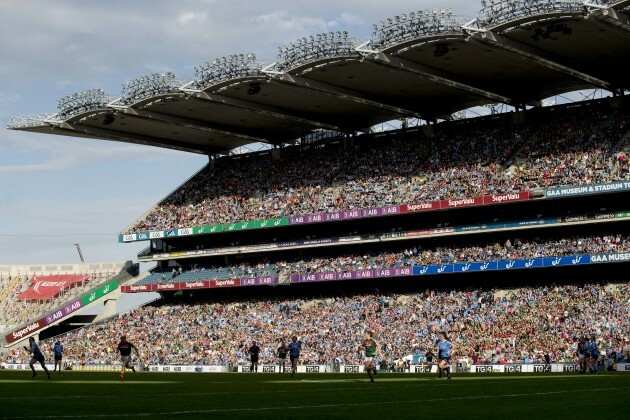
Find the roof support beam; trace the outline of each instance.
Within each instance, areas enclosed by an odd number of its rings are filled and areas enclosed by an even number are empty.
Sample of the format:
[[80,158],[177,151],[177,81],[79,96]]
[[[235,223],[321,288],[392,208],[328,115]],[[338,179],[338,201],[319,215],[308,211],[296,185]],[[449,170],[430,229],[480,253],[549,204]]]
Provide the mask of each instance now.
[[108,138],[112,140],[130,143],[161,147],[182,151],[204,154],[211,152],[218,152],[217,148],[208,147],[207,149],[201,148],[191,148],[183,146],[179,143],[159,138],[131,133],[122,132],[100,128],[92,127],[74,123],[63,122],[52,126],[57,130],[66,131],[70,135],[78,133],[98,138]]
[[514,103],[511,98],[463,83],[459,82],[440,74],[442,72],[436,69],[432,69],[426,66],[419,64],[407,59],[380,52],[376,54],[370,54],[365,57],[372,63],[394,69],[401,72],[411,73],[423,79],[446,86],[464,91],[497,102],[504,103],[510,105]]
[[583,81],[596,87],[608,90],[612,90],[611,83],[605,81],[554,61],[546,58],[542,56],[540,51],[491,31],[485,31],[482,33],[477,33],[471,36],[470,40],[483,43],[484,45],[539,65],[562,73]]
[[624,1],[620,1],[615,4],[614,7],[617,10],[622,10],[628,7],[630,7],[630,0],[622,0]]
[[369,106],[386,111],[408,117],[412,116],[419,118],[423,118],[419,110],[415,110],[402,108],[392,104],[388,104],[380,99],[374,99],[360,92],[334,85],[291,74],[264,69],[261,71],[268,73],[272,81],[286,84],[303,89],[316,92],[328,96],[360,104]]
[[600,23],[608,27],[616,30],[625,34],[630,34],[630,19],[626,14],[614,9],[611,7],[604,7],[589,4],[587,1],[584,4],[589,11],[589,16],[595,19]]
[[185,118],[164,114],[157,112],[131,108],[127,108],[122,112],[126,115],[147,120],[159,121],[170,125],[187,128],[222,135],[238,138],[250,142],[271,143],[268,139],[243,133],[244,132],[237,132],[232,130],[219,128],[206,122]]
[[201,91],[191,96],[194,98],[219,103],[230,107],[244,109],[258,114],[286,120],[323,129],[338,131],[343,131],[340,127],[325,122],[317,121],[294,114],[287,110],[271,106],[233,98],[210,92]]

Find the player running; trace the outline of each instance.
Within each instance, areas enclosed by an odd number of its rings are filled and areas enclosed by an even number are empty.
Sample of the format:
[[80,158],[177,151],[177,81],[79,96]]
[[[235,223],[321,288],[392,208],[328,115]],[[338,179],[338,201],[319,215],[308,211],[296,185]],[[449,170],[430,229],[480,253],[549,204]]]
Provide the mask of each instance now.
[[248,353],[249,353],[251,358],[250,361],[251,361],[250,368],[250,372],[254,372],[257,373],[258,371],[258,366],[260,349],[255,340],[253,342],[252,346],[248,349]]
[[430,373],[432,368],[433,362],[434,354],[430,349],[426,352],[425,357],[427,363],[427,367],[425,371],[426,372]]
[[586,356],[585,343],[583,339],[580,339],[577,346],[577,350],[576,353],[578,358],[580,369],[580,373],[583,373],[582,374],[586,372]]
[[440,339],[436,340],[438,351],[438,377],[441,378],[443,371],[447,373],[447,379],[450,380],[451,378],[450,365],[451,357],[451,353],[454,346],[449,340],[445,332],[440,332]]
[[597,374],[598,370],[598,366],[599,350],[595,335],[593,335],[592,337],[591,335],[590,348],[590,352],[591,360],[590,358],[591,373],[593,374]]
[[54,372],[56,371],[58,366],[59,373],[61,373],[62,366],[63,350],[63,345],[61,345],[60,341],[57,341],[52,349],[54,353],[54,359],[55,363],[53,371]]
[[298,361],[300,354],[302,341],[298,341],[297,336],[293,336],[292,341],[287,347],[289,353],[292,370],[291,378],[293,377],[297,371],[297,367]]
[[285,367],[288,350],[284,340],[282,340],[280,347],[279,346],[277,350],[278,354],[279,374],[283,374],[286,370]]
[[43,354],[39,348],[33,337],[29,337],[29,347],[24,346],[24,349],[30,353],[32,353],[32,356],[30,360],[29,365],[33,373],[32,377],[35,378],[37,374],[34,367],[35,362],[39,362],[42,367],[50,380],[51,376],[45,364],[45,359]]
[[138,353],[136,346],[131,343],[127,341],[126,336],[122,335],[119,343],[117,347],[119,352],[120,352],[122,365],[120,375],[120,379],[123,380],[124,378],[125,369],[130,368],[134,373],[136,372],[135,367],[130,365],[131,361],[131,354],[132,348]]
[[589,337],[585,336],[584,350],[585,352],[585,367],[586,365],[585,372],[588,373],[593,373],[594,369],[592,361],[592,342],[591,342]]
[[375,358],[377,349],[379,346],[377,342],[373,338],[373,333],[370,331],[366,331],[366,338],[363,342],[362,348],[364,349],[365,353],[364,369],[367,373],[370,378],[370,382],[374,382],[374,377],[377,373]]

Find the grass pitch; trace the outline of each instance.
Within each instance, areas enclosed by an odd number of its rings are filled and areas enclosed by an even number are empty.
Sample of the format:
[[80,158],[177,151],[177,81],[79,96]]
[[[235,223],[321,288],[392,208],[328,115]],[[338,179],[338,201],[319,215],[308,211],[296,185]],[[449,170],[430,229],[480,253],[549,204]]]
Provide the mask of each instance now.
[[566,374],[491,374],[479,375],[461,374],[448,381],[424,374],[378,374],[375,383],[369,383],[367,375],[351,374],[297,374],[294,379],[288,375],[270,374],[128,373],[121,382],[117,373],[64,372],[48,381],[42,371],[32,380],[29,371],[1,371],[0,376],[0,418],[130,418],[134,417],[183,418],[231,417],[236,418],[386,418],[524,418],[587,418],[630,419],[630,375],[621,373],[590,375]]

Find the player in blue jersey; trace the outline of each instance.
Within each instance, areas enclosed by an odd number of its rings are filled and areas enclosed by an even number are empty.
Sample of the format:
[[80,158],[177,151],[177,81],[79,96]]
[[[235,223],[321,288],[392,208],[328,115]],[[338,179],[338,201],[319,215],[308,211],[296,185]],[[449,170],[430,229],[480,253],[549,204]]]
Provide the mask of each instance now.
[[594,367],[592,361],[592,344],[589,337],[587,335],[585,338],[584,348],[585,358],[585,367],[586,365],[585,372],[587,373],[591,373],[594,371]]
[[55,365],[53,371],[53,372],[57,371],[57,366],[60,374],[62,367],[63,345],[61,345],[60,341],[57,341],[54,346],[53,348]]
[[583,339],[580,339],[577,346],[576,354],[578,358],[580,369],[580,373],[586,373],[586,367],[587,369],[586,360],[586,347],[585,343]]
[[38,375],[35,370],[34,365],[38,361],[46,373],[50,380],[51,376],[45,364],[45,359],[43,354],[39,348],[33,337],[29,337],[29,347],[24,346],[24,349],[33,354],[30,360],[29,365],[33,373],[32,377],[34,378]]
[[302,341],[298,341],[297,336],[293,336],[291,343],[287,347],[289,354],[291,363],[292,371],[291,377],[293,377],[297,371],[297,367],[298,361],[300,354]]
[[453,344],[449,341],[447,336],[445,332],[440,332],[440,339],[436,340],[436,344],[438,349],[438,377],[441,378],[444,371],[447,375],[447,379],[451,379],[450,365],[452,349],[453,349]]
[[597,374],[598,368],[597,364],[599,356],[599,350],[598,345],[596,339],[595,335],[591,336],[590,345],[590,359],[591,373],[596,374]]

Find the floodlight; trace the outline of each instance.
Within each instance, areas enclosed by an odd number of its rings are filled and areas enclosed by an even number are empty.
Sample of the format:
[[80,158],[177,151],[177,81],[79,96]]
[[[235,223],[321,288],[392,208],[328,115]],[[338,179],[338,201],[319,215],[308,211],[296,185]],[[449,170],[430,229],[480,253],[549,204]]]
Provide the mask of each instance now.
[[285,69],[292,68],[304,63],[323,58],[334,57],[342,55],[356,55],[353,44],[348,39],[348,35],[346,31],[338,31],[334,32],[330,32],[313,35],[308,36],[309,43],[306,38],[300,38],[296,48],[290,52],[286,49],[280,51],[277,67],[281,69]]
[[65,119],[86,112],[99,109],[105,109],[111,98],[105,95],[105,92],[101,89],[91,89],[69,95],[62,98],[57,102],[59,112],[57,113],[58,117]]
[[[220,83],[226,80],[243,77],[260,75],[261,64],[256,59],[255,54],[251,53],[246,54],[235,54],[219,58],[212,61],[212,63],[205,63],[200,66],[196,67],[197,73],[197,78],[196,83],[199,88],[203,89],[215,84]],[[285,48],[279,47],[278,51],[280,55],[288,48],[285,43]]]
[[[575,0],[550,0],[546,1],[536,0],[514,0],[510,1],[500,0],[481,0],[482,8],[481,13],[486,24],[504,22],[521,18],[527,16],[556,12],[575,12],[582,13],[584,6],[583,2]],[[599,2],[604,0],[595,0]],[[610,3],[606,0],[605,3]]]
[[461,33],[461,27],[464,22],[462,18],[452,17],[452,9],[433,9],[403,14],[386,19],[387,24],[381,23],[380,27],[374,26],[373,38],[371,42],[373,48],[383,48],[394,44],[421,37],[445,32],[454,33]]

